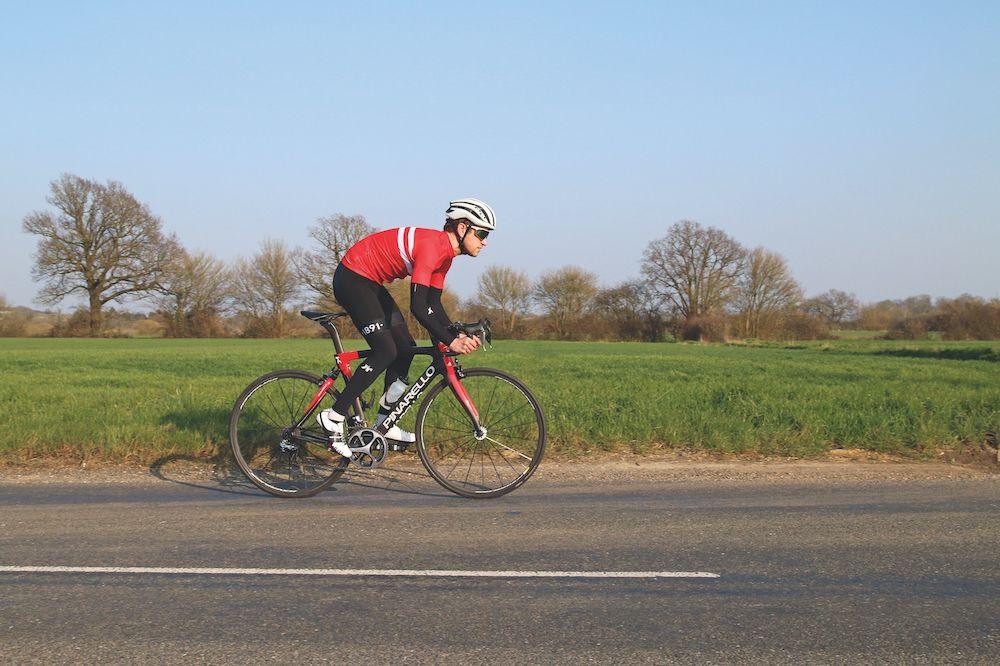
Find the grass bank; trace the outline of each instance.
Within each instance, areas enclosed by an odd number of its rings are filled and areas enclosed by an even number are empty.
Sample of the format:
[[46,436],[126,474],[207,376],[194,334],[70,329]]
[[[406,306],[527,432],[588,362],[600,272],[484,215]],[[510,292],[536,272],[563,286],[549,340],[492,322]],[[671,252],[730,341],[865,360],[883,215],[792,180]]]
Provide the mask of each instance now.
[[[813,456],[838,447],[916,455],[980,442],[1000,425],[1000,343],[902,343],[871,340],[841,340],[829,342],[777,345],[632,344],[501,341],[492,350],[467,357],[464,364],[501,367],[524,379],[545,407],[553,450],[569,455],[595,450],[629,449],[639,453],[665,447],[769,455]],[[278,368],[299,368],[322,374],[333,360],[326,340],[161,340],[0,339],[0,411],[0,462],[17,463],[45,459],[151,462],[172,453],[210,458],[226,447],[228,415],[237,394],[256,376]]]

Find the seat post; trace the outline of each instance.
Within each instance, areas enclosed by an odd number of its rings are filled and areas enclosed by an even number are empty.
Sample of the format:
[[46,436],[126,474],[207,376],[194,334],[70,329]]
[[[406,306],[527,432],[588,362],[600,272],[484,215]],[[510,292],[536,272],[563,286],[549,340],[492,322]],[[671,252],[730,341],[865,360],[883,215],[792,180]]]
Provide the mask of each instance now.
[[322,324],[329,334],[333,342],[334,347],[337,354],[343,353],[344,349],[342,343],[339,333],[335,325],[330,321],[324,321]]

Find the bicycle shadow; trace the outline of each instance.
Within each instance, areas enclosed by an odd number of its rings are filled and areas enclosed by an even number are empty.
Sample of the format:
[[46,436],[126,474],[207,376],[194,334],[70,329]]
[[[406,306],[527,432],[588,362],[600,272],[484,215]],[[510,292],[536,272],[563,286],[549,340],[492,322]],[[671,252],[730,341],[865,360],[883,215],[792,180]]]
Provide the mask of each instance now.
[[[267,495],[247,480],[232,458],[228,446],[228,432],[229,412],[227,408],[201,408],[189,410],[169,412],[161,418],[161,424],[189,433],[199,441],[226,443],[216,445],[211,451],[201,454],[172,454],[161,457],[149,466],[150,474],[160,480],[197,489],[234,494],[260,496]],[[351,465],[344,474],[329,490],[336,491],[339,487],[353,487],[432,497],[458,497],[441,488],[418,462],[406,459],[404,454],[391,454],[386,463],[379,467],[366,469]]]
[[158,459],[149,466],[150,474],[161,481],[197,489],[243,495],[259,495],[260,491],[248,481],[237,466],[219,452],[209,458],[190,454],[169,454]]
[[[208,451],[192,454],[168,454],[154,461],[149,467],[150,474],[163,481],[193,488],[239,494],[257,494],[257,489],[245,478],[221,444],[215,444]],[[228,438],[227,430],[229,411],[225,408],[207,408],[202,408],[168,412],[161,417],[160,424],[191,435],[193,441],[210,442],[226,442]]]
[[451,498],[460,499],[457,495],[443,490],[422,466],[417,467],[406,461],[393,464],[391,457],[388,463],[374,469],[364,469],[353,466],[348,468],[343,477],[333,486],[342,485],[412,495],[441,498]]
[[[149,466],[150,474],[162,481],[195,489],[238,495],[264,497],[268,495],[248,481],[226,450],[222,450],[209,457],[187,454],[172,454],[159,458]],[[444,491],[422,468],[417,469],[410,465],[393,466],[389,464],[377,468],[365,469],[353,466],[347,469],[344,475],[327,490],[335,492],[340,488],[350,487],[437,498],[445,497],[459,499],[456,495]]]

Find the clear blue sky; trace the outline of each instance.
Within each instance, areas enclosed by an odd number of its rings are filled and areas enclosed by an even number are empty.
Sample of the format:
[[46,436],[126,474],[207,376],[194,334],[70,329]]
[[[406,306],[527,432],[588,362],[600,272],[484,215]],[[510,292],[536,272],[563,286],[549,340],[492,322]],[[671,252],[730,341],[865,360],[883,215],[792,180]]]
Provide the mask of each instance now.
[[1000,296],[1000,1],[919,2],[451,2],[53,2],[4,2],[0,36],[0,292],[16,304],[30,305],[38,289],[29,276],[36,239],[20,230],[24,215],[46,207],[49,183],[64,171],[100,181],[119,180],[193,250],[206,250],[225,260],[252,255],[267,237],[307,246],[306,228],[321,215],[362,213],[376,227],[439,225],[448,200],[472,195],[494,205],[499,229],[479,259],[456,261],[447,286],[469,297],[482,267],[503,263],[535,276],[570,263],[591,269],[609,286],[637,275],[644,247],[682,218],[721,228],[748,247],[762,246],[782,254],[810,296],[832,288],[853,292],[864,302],[919,294]]

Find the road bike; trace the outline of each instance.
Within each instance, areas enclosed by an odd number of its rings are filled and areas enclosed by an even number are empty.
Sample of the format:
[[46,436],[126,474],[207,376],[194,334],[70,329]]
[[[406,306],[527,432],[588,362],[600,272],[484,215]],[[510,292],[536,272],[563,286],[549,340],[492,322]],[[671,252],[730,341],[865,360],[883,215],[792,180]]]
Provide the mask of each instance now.
[[[350,459],[331,451],[328,433],[317,423],[316,413],[332,404],[340,394],[334,383],[342,376],[346,382],[354,375],[350,363],[368,358],[372,350],[345,351],[335,321],[348,313],[303,311],[299,314],[321,325],[331,337],[335,352],[335,365],[322,377],[300,370],[281,370],[263,375],[252,382],[238,398],[230,416],[229,441],[237,466],[255,486],[278,497],[309,497],[328,488],[343,475],[349,465],[368,470],[381,466],[390,452],[406,450],[407,445],[387,439],[386,434],[426,392],[415,419],[416,450],[426,471],[443,487],[466,498],[495,498],[518,488],[534,473],[541,461],[546,445],[546,423],[538,401],[522,382],[504,371],[487,368],[462,368],[453,352],[441,343],[413,347],[414,356],[430,356],[430,363],[392,407],[389,416],[377,426],[369,426],[364,410],[371,405],[357,398],[346,420],[346,440],[352,452]],[[493,342],[488,318],[473,324],[454,324],[453,332],[479,336],[487,346]]]

